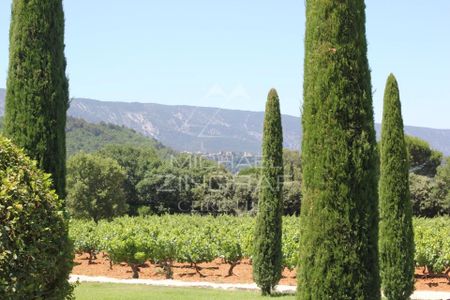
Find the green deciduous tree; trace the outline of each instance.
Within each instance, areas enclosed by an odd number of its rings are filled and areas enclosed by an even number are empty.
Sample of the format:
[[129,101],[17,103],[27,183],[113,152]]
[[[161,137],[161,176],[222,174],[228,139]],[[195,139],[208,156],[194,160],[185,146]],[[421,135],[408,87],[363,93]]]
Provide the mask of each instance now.
[[64,299],[72,294],[73,287],[69,284],[68,279],[72,267],[73,249],[68,237],[68,223],[62,200],[58,198],[51,187],[50,175],[44,173],[36,167],[36,163],[30,160],[23,152],[12,145],[10,141],[0,136],[0,281],[0,299]]
[[432,196],[433,200],[438,204],[439,209],[439,213],[445,215],[450,215],[450,157],[447,157],[444,164],[437,169],[437,174],[435,178],[435,185],[433,189]]
[[265,112],[262,149],[261,189],[259,196],[258,209],[254,240],[253,272],[254,280],[261,289],[263,295],[270,294],[275,285],[280,281],[282,269],[282,248],[281,244],[282,234],[282,221],[283,205],[282,201],[283,159],[283,141],[281,119],[278,96],[275,89],[271,89],[268,95]]
[[379,189],[380,201],[380,228],[379,249],[381,281],[384,295],[390,300],[405,300],[409,298],[414,288],[414,240],[412,224],[412,207],[410,199],[409,182],[409,170],[408,155],[405,141],[400,99],[398,85],[395,77],[391,74],[387,80],[384,97],[384,103],[381,138],[381,160]]
[[101,219],[108,219],[125,214],[127,210],[127,206],[123,186],[126,179],[126,174],[124,169],[113,159],[91,154],[80,153],[70,158],[68,162],[68,177],[67,182],[68,189],[67,202],[69,211],[71,215],[77,218],[89,218],[97,222]]
[[124,190],[126,199],[129,209],[128,214],[136,216],[138,208],[147,204],[139,198],[139,195],[137,189],[138,184],[142,181],[147,173],[155,169],[160,167],[162,163],[154,147],[148,147],[144,148],[125,145],[108,145],[99,151],[99,155],[116,160],[119,164],[126,172],[126,179],[124,183]]
[[141,203],[149,206],[154,213],[180,212],[184,213],[189,212],[193,209],[193,203],[195,194],[194,188],[202,185],[210,174],[215,174],[224,172],[224,167],[218,167],[216,163],[196,155],[186,154],[178,154],[164,161],[159,167],[147,172],[143,180],[137,184],[136,189],[139,195]]
[[425,176],[410,173],[409,177],[410,187],[410,195],[412,204],[413,214],[414,216],[425,217],[433,217],[439,214],[440,210],[440,206],[439,203],[432,193],[435,187],[435,182],[432,178]]
[[78,118],[68,116],[66,124],[66,133],[67,155],[69,157],[79,152],[83,151],[89,153],[95,152],[107,147],[131,145],[135,148],[139,148],[152,149],[163,158],[174,151],[164,146],[154,139],[148,137],[122,125],[121,126],[102,122],[94,124]]
[[380,287],[378,267],[378,218],[377,171],[378,159],[373,117],[371,81],[367,57],[367,45],[365,33],[365,5],[363,0],[336,1],[332,0],[306,0],[306,26],[305,45],[302,159],[303,180],[302,185],[303,195],[300,216],[300,242],[298,276],[298,299],[380,299]]
[[52,175],[54,187],[60,197],[65,197],[65,173],[66,159],[65,136],[66,112],[68,108],[68,83],[65,72],[66,64],[64,53],[64,16],[62,0],[48,0],[40,1],[14,0],[12,6],[12,13],[10,31],[10,45],[5,114],[5,133],[19,146],[24,148],[27,154],[38,162],[38,166]]
[[419,138],[410,136],[405,136],[410,165],[410,172],[419,175],[431,177],[435,177],[437,168],[441,163],[442,157],[443,156],[441,152],[434,150],[430,147],[429,143]]
[[[283,182],[283,215],[298,215],[300,211],[301,195],[301,163],[300,152],[287,149],[283,149],[283,167],[284,171]],[[251,191],[247,201],[247,207],[250,208],[254,207],[257,203],[260,185],[260,166],[255,167],[248,167],[240,170],[234,180],[238,191],[240,186],[242,190]],[[242,198],[239,194],[235,196]]]

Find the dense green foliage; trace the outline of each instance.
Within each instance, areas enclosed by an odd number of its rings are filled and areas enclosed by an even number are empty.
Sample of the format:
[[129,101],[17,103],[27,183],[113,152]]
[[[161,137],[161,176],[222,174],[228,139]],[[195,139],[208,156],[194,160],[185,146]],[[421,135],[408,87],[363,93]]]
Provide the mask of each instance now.
[[377,152],[373,116],[371,83],[367,55],[367,45],[365,31],[365,5],[363,0],[340,1],[328,0],[306,0],[306,23],[304,73],[303,136],[302,144],[303,194],[301,212],[301,224],[298,285],[298,299],[380,299],[380,284],[378,268],[378,253]]
[[442,156],[443,156],[441,152],[432,149],[429,144],[425,141],[419,138],[410,136],[405,136],[410,165],[410,171],[415,174],[424,176],[433,177],[436,175],[436,171],[437,167],[441,164]]
[[[93,153],[109,146],[131,146],[139,148],[152,149],[157,152],[161,158],[165,158],[175,154],[175,151],[163,145],[154,139],[145,136],[132,129],[122,126],[101,122],[97,124],[91,123],[81,119],[71,117],[67,117],[66,128],[66,148],[67,156],[70,157],[79,152]],[[3,118],[0,116],[0,133],[3,128]]]
[[95,152],[109,145],[132,145],[139,148],[151,148],[156,150],[161,157],[165,157],[169,154],[174,153],[171,149],[165,147],[157,141],[149,137],[147,137],[129,128],[102,122],[97,124],[87,122],[84,120],[71,117],[68,117],[66,126],[67,146],[67,155],[69,157],[81,151],[89,153]]
[[70,235],[74,243],[74,249],[77,254],[89,253],[89,259],[88,263],[91,264],[96,257],[99,247],[100,241],[98,235],[98,233],[96,229],[97,225],[93,220],[86,220],[82,226],[70,226]]
[[426,267],[429,273],[441,273],[450,267],[450,217],[437,217],[432,219],[426,218],[417,218],[413,220],[415,248],[415,262],[416,266]]
[[98,152],[98,154],[106,158],[111,158],[117,161],[120,166],[126,171],[126,178],[123,186],[128,207],[128,215],[136,215],[139,207],[145,206],[147,203],[140,198],[137,189],[137,187],[141,181],[145,178],[146,174],[158,168],[163,164],[158,154],[156,149],[152,147],[145,147],[140,148],[135,146],[119,145],[108,145]]
[[446,159],[444,164],[440,166],[437,170],[437,174],[435,180],[435,185],[433,191],[432,198],[435,199],[439,206],[440,210],[440,214],[445,215],[450,215],[450,157],[446,158]]
[[[96,253],[103,251],[107,252],[110,258],[114,257],[114,263],[133,262],[137,253],[139,258],[146,257],[147,261],[157,264],[162,268],[170,262],[176,261],[193,263],[193,269],[198,262],[209,262],[216,258],[221,258],[230,265],[231,275],[233,266],[239,264],[242,258],[253,258],[253,236],[256,219],[248,216],[242,217],[223,216],[178,215],[171,215],[140,217],[125,217],[117,218],[110,222],[103,220],[96,225],[92,221],[80,220],[72,220],[70,226],[70,234],[78,253],[92,251]],[[450,266],[450,236],[449,217],[439,217],[432,219],[414,219],[414,228],[416,245],[415,262],[417,266],[427,266],[432,270],[438,273],[443,271]],[[293,270],[297,267],[299,240],[299,218],[291,216],[283,217],[282,245],[283,249],[283,267]],[[170,268],[166,267],[166,274],[170,276]],[[88,231],[90,234],[81,234]]]
[[[215,214],[222,213],[238,215],[247,213],[254,214],[257,206],[260,184],[260,166],[242,169],[238,174],[233,175],[224,168],[218,167],[216,163],[197,156],[183,154],[179,155],[167,148],[161,146],[154,141],[137,133],[130,129],[109,124],[92,124],[78,119],[68,118],[67,129],[67,143],[68,153],[73,154],[80,149],[89,152],[97,151],[103,156],[112,155],[127,172],[127,178],[124,187],[130,215],[138,215],[138,210],[150,213],[177,212],[185,212],[196,211]],[[301,198],[301,171],[300,152],[284,149],[283,156],[284,171],[283,202],[285,215],[299,214]],[[434,184],[434,179],[411,173],[411,195],[415,216],[433,216],[442,213],[441,202],[431,197]],[[415,160],[422,160],[428,166],[432,158],[418,155]],[[415,153],[434,152],[429,147]],[[137,145],[130,146],[133,142]]]
[[91,219],[96,222],[104,218],[110,219],[116,216],[122,215],[127,212],[127,207],[125,195],[123,187],[126,179],[126,174],[124,169],[113,159],[91,154],[80,153],[70,158],[68,162],[68,172],[67,185],[68,189],[67,202],[68,210],[73,217]]
[[432,193],[434,185],[434,180],[430,177],[419,175],[413,173],[409,175],[410,187],[410,194],[414,216],[429,217],[433,217],[439,214],[440,209],[439,204],[434,197]]
[[[237,215],[245,213],[254,214],[257,206],[260,184],[260,166],[243,169],[237,174],[233,175],[224,168],[218,168],[217,164],[200,157],[189,155],[178,155],[171,150],[162,146],[155,141],[124,127],[108,124],[92,124],[79,119],[68,118],[67,127],[67,144],[68,154],[72,155],[78,151],[94,152],[99,150],[100,154],[104,156],[112,155],[127,172],[127,179],[124,186],[130,215],[136,215],[138,210],[146,209],[149,213],[198,211],[216,214],[225,213]],[[301,173],[300,152],[284,149],[283,157],[284,165],[283,202],[285,215],[298,214],[300,210],[301,194]],[[434,180],[411,172],[411,196],[414,206],[414,216],[434,216],[442,212],[440,201],[431,197],[431,190],[434,185]],[[414,138],[417,142],[407,142],[408,149],[416,148],[410,158],[424,166],[434,165],[432,157],[439,157],[439,152],[430,149],[422,140]],[[184,198],[179,207],[179,196]]]
[[[257,185],[253,179],[249,184],[248,178],[242,178],[242,182],[222,167],[213,162],[196,155],[186,154],[171,155],[163,159],[155,148],[130,146],[126,145],[108,145],[99,151],[93,154],[97,157],[112,158],[125,170],[126,176],[123,186],[128,207],[128,215],[146,214],[177,213],[188,213],[193,210],[201,212],[214,214],[223,213],[233,213],[238,214],[247,212],[246,205],[234,205],[238,202],[243,202],[252,205],[254,200],[253,193]],[[94,186],[98,180],[94,177],[86,177],[84,181]],[[226,179],[229,179],[230,191],[225,184]],[[69,170],[69,179],[73,170]],[[110,188],[102,184],[101,188]],[[121,186],[114,183],[114,188]],[[76,172],[81,171],[79,166]]]
[[[184,213],[193,211],[195,198],[196,188],[214,183],[207,181],[209,175],[225,173],[224,168],[211,161],[202,158],[196,155],[188,154],[179,154],[173,155],[169,158],[165,160],[156,168],[154,168],[145,174],[144,178],[136,185],[136,189],[139,195],[140,203],[144,204],[150,208],[152,212],[160,214],[167,212],[179,212]],[[206,207],[196,209],[208,213],[214,213],[213,209]]]
[[39,167],[52,175],[53,184],[59,197],[65,197],[65,182],[66,154],[65,135],[66,113],[68,106],[68,83],[65,72],[66,64],[64,53],[64,16],[62,0],[42,1],[14,0],[12,6],[12,12],[10,30],[9,64],[5,105],[5,133],[32,158],[36,160]]
[[259,197],[254,238],[253,276],[256,283],[261,289],[262,295],[270,294],[281,278],[282,268],[282,247],[281,243],[282,235],[282,220],[283,206],[282,202],[283,196],[283,138],[279,100],[278,95],[275,89],[271,89],[268,95],[265,112],[262,147],[262,153],[261,182]]
[[436,169],[437,175],[433,178],[422,175],[418,175],[414,173],[410,173],[410,186],[411,198],[413,206],[413,213],[415,216],[428,217],[433,217],[439,215],[450,215],[450,158],[446,158],[443,164],[442,164]]
[[68,277],[72,267],[72,248],[68,238],[68,224],[62,202],[51,188],[50,175],[44,173],[36,167],[36,163],[32,161],[6,139],[0,136],[0,290],[0,299],[61,299],[72,294],[72,288],[68,281]]
[[[300,212],[300,205],[302,196],[301,193],[301,160],[299,151],[284,149],[283,152],[283,169],[284,173],[283,178],[283,215],[298,215]],[[257,206],[259,192],[261,180],[261,166],[256,167],[243,168],[234,178],[234,182],[241,186],[241,190],[249,190],[248,197],[247,207],[252,208]]]
[[409,178],[410,182],[410,192],[413,209],[413,215],[423,217],[433,217],[438,215],[447,213],[444,207],[445,206],[438,192],[436,193],[440,181],[435,176],[440,165],[443,157],[442,153],[432,149],[426,141],[415,137],[405,136],[405,138],[410,165],[409,170],[410,174]]
[[408,155],[405,141],[399,91],[398,85],[394,75],[390,74],[387,80],[384,97],[380,159],[381,159],[379,188],[380,202],[379,248],[381,283],[383,294],[388,300],[408,300],[413,291],[414,287],[414,246],[412,222],[412,208],[409,191],[409,170]]
[[[127,262],[133,270],[135,276],[137,276],[138,265],[144,261],[148,260],[160,266],[169,279],[172,275],[171,265],[173,261],[186,262],[191,263],[198,273],[202,271],[196,264],[203,262],[209,262],[216,258],[221,257],[226,263],[230,264],[230,277],[234,268],[242,258],[251,256],[252,227],[254,223],[251,218],[238,218],[223,216],[218,218],[208,217],[194,217],[187,215],[165,215],[160,217],[156,216],[151,216],[144,218],[116,218],[112,222],[100,221],[93,235],[78,234],[83,231],[91,231],[92,226],[90,222],[73,220],[70,229],[71,236],[75,242],[77,252],[87,251],[85,245],[89,245],[88,249],[93,252],[106,251],[111,260],[115,263]],[[94,251],[92,245],[97,245]],[[240,220],[246,221],[241,224]]]
[[244,176],[234,176],[224,169],[220,168],[215,171],[209,173],[204,176],[203,183],[193,188],[194,200],[192,207],[192,210],[202,212],[207,212],[211,214],[219,214],[224,213],[236,215],[244,214],[252,211],[256,196],[257,191],[256,190],[258,182],[256,178]]

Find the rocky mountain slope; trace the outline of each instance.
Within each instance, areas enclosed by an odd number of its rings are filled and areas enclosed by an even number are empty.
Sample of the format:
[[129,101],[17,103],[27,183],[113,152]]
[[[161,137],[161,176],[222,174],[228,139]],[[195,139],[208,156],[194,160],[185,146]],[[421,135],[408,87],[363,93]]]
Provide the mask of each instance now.
[[[222,151],[245,152],[259,153],[262,133],[263,117],[263,112],[257,112],[206,107],[201,107],[178,105],[174,106],[149,103],[110,102],[79,98],[72,100],[68,115],[95,123],[104,122],[126,126],[148,136],[155,138],[163,144],[180,151],[199,152],[210,153]],[[432,147],[450,156],[450,129],[436,129],[408,126],[404,129],[407,134],[419,137],[429,142]],[[301,142],[301,125],[300,118],[283,114],[284,145],[288,148],[299,149]],[[3,115],[4,101],[4,90],[0,88],[0,115]],[[377,132],[381,128],[377,123]]]

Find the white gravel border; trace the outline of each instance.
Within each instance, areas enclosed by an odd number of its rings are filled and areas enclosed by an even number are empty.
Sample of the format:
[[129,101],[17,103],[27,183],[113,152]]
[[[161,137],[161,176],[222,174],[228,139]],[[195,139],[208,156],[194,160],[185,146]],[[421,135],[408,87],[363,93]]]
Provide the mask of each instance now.
[[[89,282],[108,283],[131,284],[139,284],[155,286],[170,287],[185,287],[206,288],[230,290],[259,290],[255,283],[250,284],[236,283],[223,283],[203,282],[172,280],[133,279],[120,279],[98,276],[76,275],[70,275],[70,282]],[[450,300],[450,292],[422,291],[415,291],[411,297],[411,300]],[[278,285],[275,291],[282,293],[294,293],[296,290],[296,286],[282,285]]]

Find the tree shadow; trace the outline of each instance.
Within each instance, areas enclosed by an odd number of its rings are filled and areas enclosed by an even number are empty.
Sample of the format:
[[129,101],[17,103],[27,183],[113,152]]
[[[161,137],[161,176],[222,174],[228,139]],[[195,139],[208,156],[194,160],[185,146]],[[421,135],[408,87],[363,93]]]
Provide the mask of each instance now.
[[293,292],[273,292],[269,297],[273,298],[282,297],[286,297],[295,295],[295,293]]

